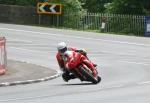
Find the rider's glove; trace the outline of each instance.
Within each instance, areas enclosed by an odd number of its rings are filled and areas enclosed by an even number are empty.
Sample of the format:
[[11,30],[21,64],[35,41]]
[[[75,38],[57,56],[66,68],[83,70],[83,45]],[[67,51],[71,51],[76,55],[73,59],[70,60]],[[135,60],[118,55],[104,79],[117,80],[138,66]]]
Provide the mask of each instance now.
[[75,50],[75,52],[78,52],[84,55],[85,57],[87,55],[86,50],[82,49],[78,50]]

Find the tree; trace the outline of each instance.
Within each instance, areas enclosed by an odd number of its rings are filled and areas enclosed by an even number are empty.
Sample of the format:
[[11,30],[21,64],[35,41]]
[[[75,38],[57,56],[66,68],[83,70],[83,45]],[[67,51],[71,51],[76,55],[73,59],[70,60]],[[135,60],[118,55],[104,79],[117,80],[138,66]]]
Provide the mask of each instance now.
[[46,2],[53,3],[59,3],[63,4],[63,8],[64,12],[78,12],[83,11],[83,9],[81,5],[81,4],[82,3],[77,0],[46,0]]
[[147,14],[150,9],[150,2],[149,4],[150,0],[144,0],[144,2],[139,0],[114,0],[113,2],[105,6],[106,8],[105,12],[106,11],[108,13],[112,13],[127,14]]
[[81,3],[83,8],[87,10],[89,12],[96,12],[94,13],[100,12],[104,12],[105,8],[104,5],[107,3],[112,2],[112,0],[79,0]]

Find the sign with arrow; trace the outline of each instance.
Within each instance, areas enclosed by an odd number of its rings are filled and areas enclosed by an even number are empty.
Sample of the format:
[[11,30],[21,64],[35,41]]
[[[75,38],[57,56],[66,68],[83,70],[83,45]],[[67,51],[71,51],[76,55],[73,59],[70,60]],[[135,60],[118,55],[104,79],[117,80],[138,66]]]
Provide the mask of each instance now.
[[37,13],[40,14],[61,14],[62,12],[62,4],[57,4],[43,3],[38,3],[37,6]]

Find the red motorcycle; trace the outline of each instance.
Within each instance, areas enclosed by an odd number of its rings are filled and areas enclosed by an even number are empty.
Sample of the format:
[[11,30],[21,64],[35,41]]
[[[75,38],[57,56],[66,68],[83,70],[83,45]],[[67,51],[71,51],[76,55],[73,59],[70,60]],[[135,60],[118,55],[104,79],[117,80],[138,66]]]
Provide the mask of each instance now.
[[82,81],[87,81],[91,82],[95,84],[99,83],[101,81],[101,77],[97,75],[99,74],[98,73],[96,69],[93,65],[90,60],[88,60],[85,56],[78,52],[72,51],[67,51],[65,54],[66,59],[65,61],[65,65],[70,72],[72,73]]

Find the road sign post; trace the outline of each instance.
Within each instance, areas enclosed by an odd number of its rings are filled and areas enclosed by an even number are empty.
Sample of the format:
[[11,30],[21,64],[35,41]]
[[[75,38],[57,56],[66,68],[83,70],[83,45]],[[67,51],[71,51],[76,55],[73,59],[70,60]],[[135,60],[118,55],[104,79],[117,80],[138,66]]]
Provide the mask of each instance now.
[[37,13],[40,14],[62,14],[62,4],[57,4],[43,3],[38,3],[37,6]]
[[145,16],[145,36],[150,37],[150,16]]

